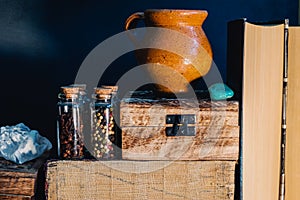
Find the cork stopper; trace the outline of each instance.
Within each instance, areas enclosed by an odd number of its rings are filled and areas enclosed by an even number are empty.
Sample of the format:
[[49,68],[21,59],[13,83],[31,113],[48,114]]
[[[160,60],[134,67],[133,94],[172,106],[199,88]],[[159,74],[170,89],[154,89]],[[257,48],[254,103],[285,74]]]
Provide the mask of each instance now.
[[73,87],[77,87],[80,89],[78,90],[85,91],[87,86],[85,85],[87,84],[72,84],[69,86]]
[[112,92],[113,92],[111,88],[96,87],[95,89],[94,87],[94,97],[100,99],[106,99],[111,98]]
[[98,87],[94,89],[95,94],[106,95],[112,95],[110,94],[114,91],[110,88],[108,88]]
[[112,89],[112,92],[117,92],[118,88],[118,86],[114,85],[101,85],[102,88],[107,88]]
[[61,86],[61,91],[64,93],[66,98],[74,98],[78,97],[79,89],[79,87],[67,86],[63,86],[62,88]]

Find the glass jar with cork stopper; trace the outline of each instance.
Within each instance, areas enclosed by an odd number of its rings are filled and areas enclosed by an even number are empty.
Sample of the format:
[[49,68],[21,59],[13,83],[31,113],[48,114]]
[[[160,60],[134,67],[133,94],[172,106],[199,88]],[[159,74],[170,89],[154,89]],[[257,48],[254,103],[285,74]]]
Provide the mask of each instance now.
[[80,159],[84,157],[84,146],[83,123],[83,107],[81,98],[80,93],[80,88],[73,86],[64,86],[59,89],[61,90],[58,96],[58,101],[57,105],[58,109],[57,128],[58,148],[58,157],[62,159]]
[[105,160],[115,159],[116,154],[115,153],[116,147],[114,144],[116,138],[115,133],[115,123],[113,115],[112,97],[113,91],[111,88],[96,87],[94,91],[93,98],[93,100],[90,105],[91,111],[91,145],[92,151],[91,153],[96,159]]

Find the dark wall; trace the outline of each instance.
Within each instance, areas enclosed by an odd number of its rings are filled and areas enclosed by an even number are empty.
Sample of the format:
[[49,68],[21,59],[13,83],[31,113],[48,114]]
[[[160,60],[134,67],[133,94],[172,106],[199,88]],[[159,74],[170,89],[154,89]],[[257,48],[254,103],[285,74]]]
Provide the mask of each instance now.
[[[197,1],[192,0],[182,1],[177,0],[119,1],[114,0],[108,1],[74,0],[57,1],[53,0],[0,0],[0,81],[1,87],[0,96],[0,126],[11,125],[21,122],[38,131],[43,135],[48,137],[54,145],[56,151],[56,110],[57,94],[60,86],[72,83],[83,60],[93,48],[106,39],[123,31],[124,22],[128,16],[134,12],[152,8],[206,9],[209,14],[203,26],[212,47],[214,55],[214,60],[225,80],[226,74],[226,44],[227,22],[239,18],[246,18],[250,21],[265,21],[289,18],[291,25],[297,25],[298,9],[298,0],[245,0],[235,1],[231,0]],[[122,73],[136,65],[134,57],[129,55],[113,63],[109,71],[109,78],[104,78],[103,83],[112,84],[116,82]]]

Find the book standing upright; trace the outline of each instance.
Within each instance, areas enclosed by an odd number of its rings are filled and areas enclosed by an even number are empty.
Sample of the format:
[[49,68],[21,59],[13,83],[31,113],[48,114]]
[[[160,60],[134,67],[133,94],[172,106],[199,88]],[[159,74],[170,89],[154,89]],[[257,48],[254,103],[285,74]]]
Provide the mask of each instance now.
[[249,23],[244,19],[229,22],[228,27],[227,83],[235,91],[236,97],[240,102],[240,149],[240,198],[246,200],[271,200],[278,199],[280,178],[282,119],[283,95],[284,47],[284,23],[266,25]]
[[227,79],[228,84],[236,93],[235,98],[239,100],[240,110],[239,124],[240,126],[240,190],[239,189],[240,199],[249,200],[271,200],[275,199],[286,200],[296,200],[300,199],[299,189],[300,181],[300,108],[299,104],[300,100],[300,27],[289,25],[287,20],[271,24],[258,24],[250,23],[245,19],[228,22]]

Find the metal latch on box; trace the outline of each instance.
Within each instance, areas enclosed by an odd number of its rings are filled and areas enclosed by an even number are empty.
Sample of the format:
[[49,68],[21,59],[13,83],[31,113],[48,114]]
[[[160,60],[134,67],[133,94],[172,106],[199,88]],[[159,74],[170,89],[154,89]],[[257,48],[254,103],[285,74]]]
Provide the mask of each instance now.
[[166,124],[167,126],[165,130],[166,134],[166,136],[195,136],[196,132],[196,128],[195,125],[196,119],[195,115],[191,114],[179,115],[173,114],[175,115],[166,115]]

